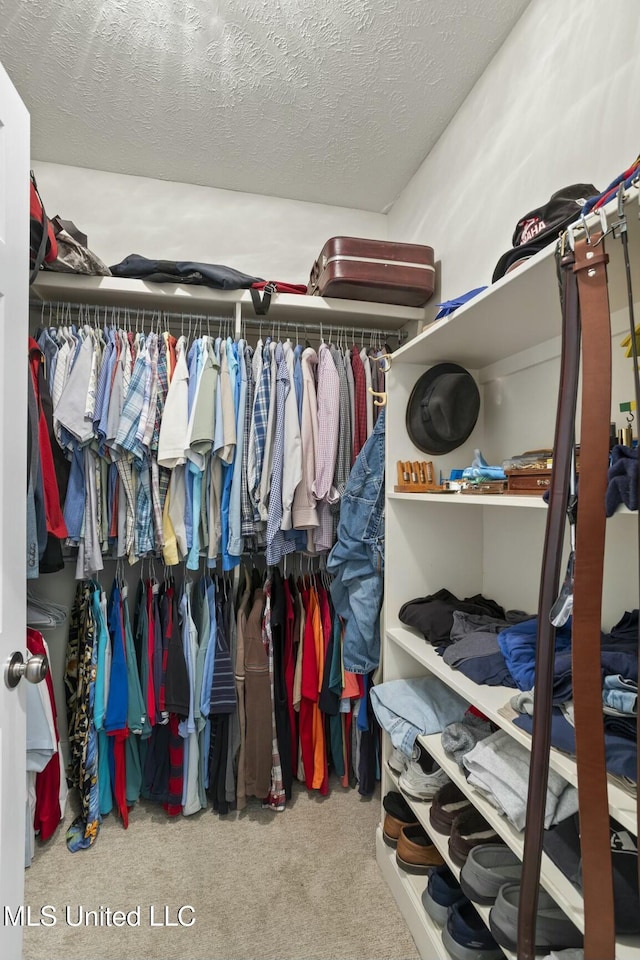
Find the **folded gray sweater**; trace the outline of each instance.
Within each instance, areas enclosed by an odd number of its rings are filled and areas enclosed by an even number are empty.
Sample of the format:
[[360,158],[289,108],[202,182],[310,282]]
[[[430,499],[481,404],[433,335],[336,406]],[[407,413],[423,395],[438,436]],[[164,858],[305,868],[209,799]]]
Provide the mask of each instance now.
[[[485,793],[490,801],[501,810],[518,831],[523,831],[525,823],[530,757],[530,752],[507,733],[501,730],[480,741],[463,759],[464,766],[468,773],[468,782]],[[578,791],[554,771],[550,769],[548,782],[545,813],[545,830],[572,815],[578,810]]]

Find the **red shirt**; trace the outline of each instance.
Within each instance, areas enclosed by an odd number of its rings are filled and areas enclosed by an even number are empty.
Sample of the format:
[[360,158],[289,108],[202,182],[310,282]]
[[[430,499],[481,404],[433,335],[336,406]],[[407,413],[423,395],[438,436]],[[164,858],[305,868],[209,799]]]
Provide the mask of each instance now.
[[[40,834],[40,840],[47,841],[53,834],[61,820],[61,812],[59,800],[60,790],[60,761],[59,754],[55,753],[51,758],[45,768],[36,775],[36,805],[34,819],[34,830]],[[32,655],[46,655],[46,650],[41,633],[27,628],[27,648]],[[45,679],[50,700],[56,736],[56,743],[59,744],[56,709],[52,678],[50,671]]]
[[67,538],[67,529],[62,512],[51,446],[51,442],[39,394],[38,379],[40,364],[44,362],[42,353],[37,343],[33,338],[29,338],[29,364],[32,381],[39,412],[38,434],[39,438],[39,456],[43,482],[47,531],[59,539]]

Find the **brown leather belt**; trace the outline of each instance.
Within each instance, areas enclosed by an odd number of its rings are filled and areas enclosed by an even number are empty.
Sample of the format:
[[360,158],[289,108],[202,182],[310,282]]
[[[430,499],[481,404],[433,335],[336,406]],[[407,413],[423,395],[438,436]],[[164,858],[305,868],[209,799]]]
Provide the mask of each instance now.
[[581,326],[583,369],[580,480],[573,606],[572,655],[585,929],[584,960],[615,960],[615,928],[602,702],[600,637],[605,535],[605,500],[609,454],[609,430],[611,395],[611,339],[606,268],[607,258],[601,233],[575,242],[575,257],[569,252],[561,261],[563,314],[561,372],[553,457],[553,470],[539,595],[534,722],[518,928],[518,960],[534,960],[536,919],[550,748],[555,632],[548,619],[558,589],[575,422]]
[[[624,213],[624,190],[621,184],[618,193],[618,229],[623,251],[627,292],[631,350],[633,366],[634,393],[636,401],[636,410],[640,412],[640,383],[639,360],[636,332],[634,300],[632,285],[631,265],[629,252],[626,215]],[[636,803],[636,836],[640,836],[640,803]],[[639,509],[637,520],[638,555],[640,556],[640,511]],[[640,783],[640,751],[637,751],[637,764],[636,783]],[[640,504],[640,471],[637,473],[637,487],[638,501]],[[640,642],[638,647],[639,669],[640,667]],[[638,867],[638,876],[640,885],[640,857]]]
[[609,430],[611,407],[611,336],[606,267],[608,260],[601,232],[576,241],[574,270],[577,276],[582,332],[582,399],[579,491],[573,611],[572,649],[573,684],[585,927],[584,950],[585,960],[615,960],[615,926],[602,700],[601,655],[602,588],[606,525],[605,504],[609,459]]
[[550,749],[555,641],[555,629],[551,624],[549,614],[558,592],[575,424],[580,353],[580,323],[576,274],[573,270],[574,256],[570,251],[561,260],[562,340],[560,380],[553,452],[553,466],[542,565],[538,609],[538,628],[536,649],[535,700],[532,741],[518,928],[518,960],[535,960],[535,934]]

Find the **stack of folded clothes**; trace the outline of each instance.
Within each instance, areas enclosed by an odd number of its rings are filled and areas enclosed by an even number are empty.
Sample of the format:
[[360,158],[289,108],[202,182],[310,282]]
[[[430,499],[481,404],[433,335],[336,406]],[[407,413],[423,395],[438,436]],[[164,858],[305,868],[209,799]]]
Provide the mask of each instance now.
[[[518,610],[506,611],[493,600],[481,595],[460,599],[444,587],[434,594],[404,603],[398,615],[402,622],[422,633],[426,640],[434,646],[447,664],[479,684],[515,687],[526,693],[534,688],[538,619]],[[636,782],[639,610],[626,612],[611,631],[601,635],[601,662],[607,767],[610,772],[632,782]],[[570,710],[566,706],[573,697],[571,648],[572,642],[572,621],[570,617],[566,624],[556,629],[553,692],[552,745],[567,753],[575,755],[575,739]],[[532,710],[512,704],[522,715],[513,722],[530,733],[532,729]],[[462,749],[450,750],[460,764]]]
[[400,621],[420,631],[433,646],[446,646],[451,643],[451,631],[453,624],[453,615],[457,611],[503,619],[505,615],[504,609],[494,601],[484,597],[480,594],[461,600],[448,590],[444,588],[434,594],[409,601],[402,606],[399,613]]
[[498,635],[506,629],[530,619],[530,615],[518,610],[506,611],[503,617],[469,613],[457,610],[453,612],[453,622],[450,633],[450,643],[445,646],[438,647],[438,651],[443,657],[444,662],[478,684],[507,686],[512,687],[516,685],[499,644]]
[[[606,761],[608,771],[635,783],[637,775],[637,698],[638,676],[638,609],[626,613],[608,634],[602,634],[600,667],[602,678]],[[571,699],[573,695],[571,653],[570,648],[556,653],[554,671],[554,705],[552,717],[551,744],[569,755],[575,755],[575,732]],[[533,693],[524,692],[511,699],[511,706],[519,715],[513,720],[517,726],[531,733],[533,728]],[[524,671],[520,676],[521,689],[530,691],[535,677],[531,671]]]
[[[637,714],[626,716],[605,715],[604,721],[605,737],[605,752],[607,771],[635,783],[637,775]],[[568,703],[554,706],[552,714],[551,745],[571,756],[575,756],[576,751],[572,704]],[[514,719],[515,725],[531,734],[533,729],[533,711],[530,709]],[[524,706],[520,698],[512,698],[511,705],[517,711]]]
[[[490,736],[478,742],[474,748],[463,757],[468,782],[478,789],[501,811],[518,831],[524,831],[529,778],[530,752],[504,731],[500,730]],[[577,790],[553,770],[549,770],[545,814],[545,827],[549,827],[573,815],[578,809]]]

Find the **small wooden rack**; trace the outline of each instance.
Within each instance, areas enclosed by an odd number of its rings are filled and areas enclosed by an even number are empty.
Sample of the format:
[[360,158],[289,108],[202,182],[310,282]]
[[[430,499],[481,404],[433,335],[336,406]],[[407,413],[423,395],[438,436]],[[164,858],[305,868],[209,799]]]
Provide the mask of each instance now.
[[394,491],[406,493],[445,492],[445,488],[434,483],[434,470],[432,461],[397,461],[397,483],[394,487]]

